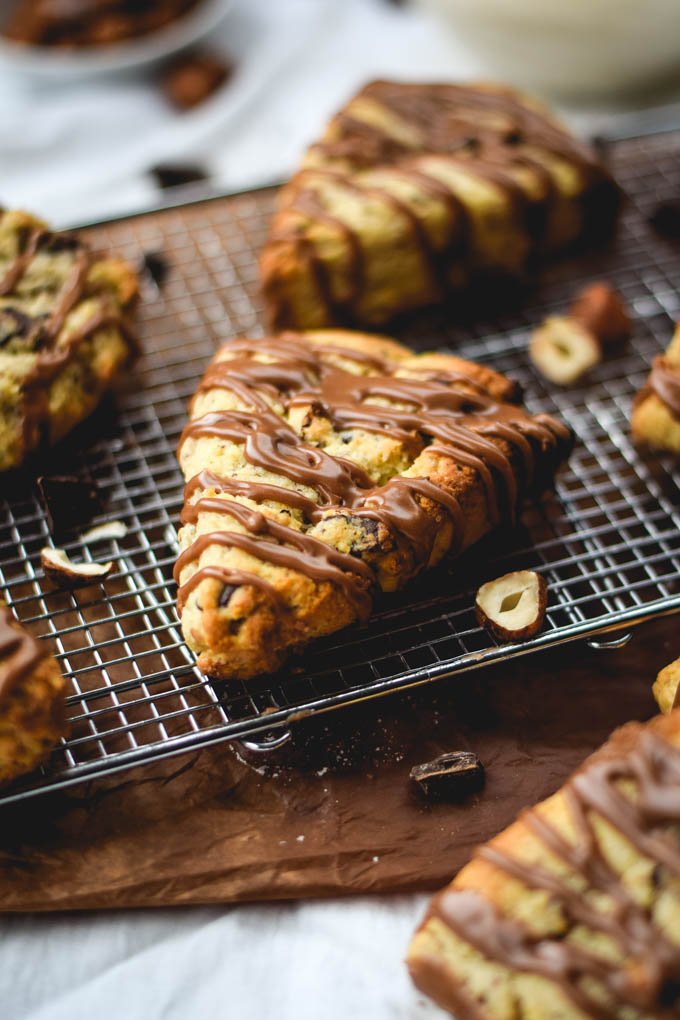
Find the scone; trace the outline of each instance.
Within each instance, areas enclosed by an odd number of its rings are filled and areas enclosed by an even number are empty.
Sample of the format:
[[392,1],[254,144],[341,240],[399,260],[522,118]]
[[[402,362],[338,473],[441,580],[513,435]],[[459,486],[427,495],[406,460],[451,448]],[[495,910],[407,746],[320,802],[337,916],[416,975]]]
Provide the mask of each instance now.
[[179,541],[182,551],[175,570],[183,632],[202,669],[212,676],[246,678],[276,669],[293,649],[369,615],[377,589],[393,591],[447,555],[463,552],[497,524],[514,519],[524,495],[546,489],[571,446],[569,429],[547,415],[531,416],[516,404],[515,384],[494,371],[447,354],[416,354],[390,339],[345,331],[322,330],[273,338],[237,340],[224,345],[208,368],[191,406],[191,420],[181,436],[178,455],[187,484]]
[[6,606],[0,601],[0,786],[30,771],[38,766],[66,731],[65,712],[65,681],[54,658],[50,656],[44,643],[36,640],[20,625]]
[[137,348],[126,316],[137,295],[137,279],[133,270],[121,260],[93,257],[83,241],[71,233],[54,233],[37,218],[20,211],[0,211],[0,472],[17,466],[43,442],[54,443],[92,412],[113,380],[129,363]]
[[644,724],[632,723],[615,732],[608,742],[584,763],[557,794],[521,815],[516,822],[480,850],[447,889],[436,896],[408,952],[408,964],[417,986],[460,1020],[606,1020],[645,1020],[680,1016],[680,711]]
[[633,438],[638,442],[655,449],[680,454],[680,324],[678,324],[670,344],[665,353],[654,358],[649,376],[645,385],[638,394],[634,403],[631,422]]
[[263,287],[272,328],[359,324],[377,325],[411,309],[438,302],[481,274],[521,276],[533,260],[611,228],[620,196],[614,181],[587,146],[573,137],[537,102],[501,85],[408,84],[377,80],[364,88],[330,122],[322,138],[308,149],[298,174],[281,190],[268,241],[260,258]]

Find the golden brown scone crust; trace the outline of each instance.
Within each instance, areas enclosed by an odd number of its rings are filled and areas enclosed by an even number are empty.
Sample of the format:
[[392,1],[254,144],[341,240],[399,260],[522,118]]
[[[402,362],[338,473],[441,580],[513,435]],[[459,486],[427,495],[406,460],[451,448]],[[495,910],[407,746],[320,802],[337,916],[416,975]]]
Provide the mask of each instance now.
[[418,987],[455,1014],[458,1020],[581,1020],[585,1017],[607,1017],[634,1020],[677,1017],[680,1003],[680,832],[678,828],[678,794],[680,790],[680,711],[644,724],[632,723],[615,732],[607,743],[584,763],[564,788],[529,811],[482,849],[434,901],[408,952],[408,966]]
[[94,410],[106,390],[129,364],[137,349],[126,317],[137,299],[138,283],[134,270],[120,259],[92,257],[84,243],[72,234],[51,232],[45,223],[26,212],[0,210],[0,472],[17,466],[43,442],[55,443]]
[[[394,591],[450,553],[461,553],[512,512],[526,492],[544,490],[571,447],[568,429],[546,416],[533,418],[509,402],[517,399],[515,384],[492,370],[446,354],[417,354],[388,338],[339,330],[321,330],[269,339],[235,341],[219,351],[192,403],[190,424],[180,444],[179,461],[189,485],[179,540],[183,552],[176,571],[183,633],[202,670],[214,676],[246,678],[278,668],[291,651],[320,636],[342,628],[369,612],[375,590]],[[480,459],[432,440],[430,432],[443,418],[427,422],[418,411],[401,434],[386,426],[390,417],[431,390],[435,401],[454,402],[444,416],[448,424],[467,421],[463,408],[476,399],[488,408],[489,420],[468,422],[464,442],[478,443],[476,436],[496,417],[506,415],[516,424],[491,436]],[[328,496],[309,463],[317,458],[329,472],[358,473],[367,489]],[[283,462],[257,451],[248,453],[249,431],[233,423],[239,412],[257,437],[283,428]],[[365,401],[348,412],[349,396],[334,400],[323,388],[334,377],[344,385],[367,387]],[[409,499],[408,485],[417,489],[411,509],[412,533],[402,527],[397,509]],[[325,561],[321,574],[290,557],[290,546],[298,543],[315,564]],[[382,494],[385,512],[372,513],[372,493]],[[378,420],[367,427],[360,415],[372,412]],[[219,435],[225,418],[235,434]],[[206,538],[227,531],[237,539]],[[504,492],[508,483],[517,487],[513,497]],[[404,388],[397,395],[388,393],[391,385]],[[280,488],[256,492],[262,484]],[[243,510],[259,515],[244,519]],[[380,394],[370,392],[380,383]]]
[[618,202],[616,185],[588,148],[576,140],[535,101],[504,86],[485,84],[463,86],[376,81],[366,86],[330,121],[321,139],[307,150],[298,174],[281,190],[268,241],[261,257],[261,274],[272,327],[310,328],[335,324],[379,325],[408,310],[440,301],[481,273],[521,275],[532,258],[564,247],[611,224]]
[[[0,601],[0,786],[34,770],[45,758],[66,732],[65,703],[66,682],[54,658],[48,654],[43,644],[35,640],[14,618]],[[30,668],[17,674],[19,660],[31,662]],[[17,637],[13,648],[5,647],[10,631]]]
[[680,418],[677,408],[672,408],[654,389],[655,373],[660,367],[677,378],[675,386],[680,395],[680,324],[678,324],[671,342],[664,355],[656,359],[647,383],[638,395],[633,407],[631,426],[634,439],[641,444],[657,450],[680,454]]
[[661,711],[666,714],[671,712],[678,704],[678,689],[680,685],[680,657],[666,666],[659,672],[652,688],[655,699]]

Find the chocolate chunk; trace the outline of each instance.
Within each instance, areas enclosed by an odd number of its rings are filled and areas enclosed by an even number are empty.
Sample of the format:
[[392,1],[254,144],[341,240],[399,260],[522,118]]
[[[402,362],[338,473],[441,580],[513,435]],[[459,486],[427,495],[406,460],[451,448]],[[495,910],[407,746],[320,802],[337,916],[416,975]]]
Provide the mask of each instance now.
[[34,338],[39,324],[35,319],[27,315],[21,310],[11,306],[0,308],[0,347],[7,346],[12,340],[29,340],[33,334]]
[[75,233],[65,231],[53,232],[49,231],[42,234],[39,243],[39,250],[53,254],[69,251],[74,252],[83,247],[81,240]]
[[409,773],[410,780],[424,797],[429,800],[457,800],[481,789],[484,781],[484,767],[474,753],[467,751],[456,751],[442,754],[430,762],[414,766]]
[[164,190],[188,184],[207,180],[210,175],[206,168],[197,164],[161,163],[150,168],[149,173],[155,180],[158,186]]
[[145,252],[140,260],[140,271],[148,276],[155,286],[158,291],[162,290],[168,275],[170,268],[170,264],[166,256],[161,252]]
[[597,134],[590,137],[590,144],[600,160],[605,161],[608,155],[610,143],[608,139],[604,136]]
[[659,987],[658,998],[659,1005],[669,1008],[680,1005],[680,981],[676,978],[666,978]]
[[220,57],[209,53],[194,53],[181,57],[168,66],[162,77],[162,85],[166,96],[171,103],[180,110],[192,109],[206,100],[227,81],[233,71],[231,65]]
[[225,584],[220,593],[218,601],[218,606],[222,608],[227,608],[233,594],[236,590],[236,585]]
[[655,208],[649,219],[649,223],[657,233],[663,237],[671,239],[676,239],[680,238],[680,200],[659,203]]
[[37,482],[41,501],[47,516],[50,533],[55,537],[59,536],[89,522],[94,515],[101,512],[103,508],[102,501],[94,485],[90,482],[81,480],[75,476],[38,477]]

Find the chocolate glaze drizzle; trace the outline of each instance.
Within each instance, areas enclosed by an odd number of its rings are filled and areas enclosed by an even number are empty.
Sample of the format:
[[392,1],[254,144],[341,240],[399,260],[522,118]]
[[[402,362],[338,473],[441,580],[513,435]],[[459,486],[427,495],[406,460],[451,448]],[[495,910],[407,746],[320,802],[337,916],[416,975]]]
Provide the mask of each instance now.
[[[425,448],[436,457],[452,459],[457,465],[475,470],[482,482],[492,523],[515,514],[521,494],[534,482],[537,453],[550,454],[553,468],[564,457],[570,444],[570,430],[546,415],[533,416],[484,392],[478,379],[461,371],[416,374],[412,379],[394,375],[400,363],[330,343],[314,344],[294,335],[257,341],[235,341],[224,347],[230,358],[211,363],[197,392],[228,389],[243,408],[209,412],[189,422],[180,438],[180,449],[187,440],[210,436],[241,445],[247,463],[309,488],[314,498],[287,487],[254,479],[226,478],[204,470],[187,482],[182,524],[195,524],[201,512],[220,513],[238,522],[245,531],[220,530],[199,536],[180,556],[174,570],[177,583],[188,564],[195,564],[208,547],[218,545],[243,549],[258,560],[292,568],[318,582],[329,581],[341,589],[359,619],[368,616],[376,577],[370,566],[355,555],[341,553],[313,533],[315,527],[340,514],[371,533],[382,527],[395,546],[409,551],[414,573],[427,565],[442,519],[451,525],[450,549],[459,550],[465,535],[465,513],[454,491],[427,478],[398,475],[378,487],[364,469],[347,458],[332,456],[303,439],[287,420],[290,412],[304,408],[308,415],[330,421],[335,431],[348,438],[356,431],[380,434],[398,442],[413,461]],[[302,528],[289,527],[236,501],[240,496],[260,505],[268,500],[300,512]],[[179,611],[203,577],[220,578],[227,586],[237,583],[230,568],[200,567],[178,590]],[[256,586],[268,596],[273,590],[258,579]],[[354,364],[356,374],[338,365],[348,360]],[[205,493],[211,490],[231,499]]]
[[7,697],[17,684],[34,669],[47,654],[46,649],[26,631],[18,623],[9,609],[0,602],[0,701]]
[[[430,912],[488,958],[513,970],[540,975],[556,983],[568,1000],[589,1017],[608,1020],[623,1006],[632,1006],[659,1020],[676,1017],[680,998],[680,945],[669,940],[658,926],[651,910],[635,900],[602,852],[593,818],[602,818],[632,844],[637,852],[676,878],[680,877],[680,843],[670,827],[680,824],[680,750],[650,730],[640,730],[633,746],[623,750],[615,741],[593,757],[567,782],[563,792],[576,840],[568,841],[535,809],[524,814],[523,821],[548,852],[568,866],[571,878],[519,860],[491,844],[479,849],[478,856],[533,890],[545,890],[559,905],[569,928],[576,925],[610,937],[618,946],[623,964],[561,936],[539,938],[520,922],[500,915],[490,901],[470,889],[446,890],[434,899]],[[465,1010],[465,1016],[484,1018],[488,1013],[441,974],[442,988],[456,1007]],[[581,891],[572,876],[577,875],[588,888],[609,897],[609,908]],[[588,978],[605,990],[609,1003],[597,998]],[[621,784],[633,781],[635,800],[622,791]]]
[[24,447],[29,450],[38,445],[41,430],[49,416],[49,385],[76,355],[82,343],[99,329],[109,326],[118,326],[134,349],[135,341],[122,309],[113,301],[101,296],[101,307],[79,327],[70,329],[67,337],[57,342],[69,314],[86,295],[89,273],[94,258],[76,236],[68,233],[53,233],[43,228],[36,228],[28,234],[22,249],[0,279],[0,298],[10,299],[16,292],[35,257],[44,252],[73,251],[73,262],[70,272],[56,297],[54,306],[49,315],[33,319],[10,304],[0,305],[0,315],[10,316],[17,324],[12,336],[24,341],[36,355],[34,365],[22,384]]
[[[362,119],[351,105],[336,115],[332,123],[332,137],[312,145],[309,160],[285,191],[284,208],[298,212],[307,222],[322,222],[338,234],[345,253],[342,296],[330,278],[329,270],[309,230],[294,217],[275,218],[270,241],[294,246],[299,261],[306,265],[329,322],[352,323],[366,287],[365,261],[360,232],[325,204],[324,194],[329,187],[388,206],[395,220],[404,224],[429,278],[435,300],[441,300],[449,288],[451,268],[467,254],[472,226],[466,202],[428,167],[426,156],[445,157],[448,164],[493,185],[505,198],[516,229],[524,232],[531,255],[544,247],[551,210],[559,195],[552,172],[542,161],[546,157],[569,163],[581,177],[584,199],[584,221],[596,219],[587,197],[597,193],[602,217],[612,219],[617,203],[617,187],[592,151],[510,90],[487,90],[470,86],[410,84],[378,81],[366,86],[357,99],[376,103],[409,127],[409,138],[393,136],[389,127]],[[410,183],[416,196],[423,195],[443,205],[449,218],[443,241],[434,242],[418,209],[417,200],[412,201],[360,173],[373,168],[384,169],[394,178]],[[284,282],[275,274],[268,274],[263,283],[276,326],[294,324]],[[540,191],[537,197],[531,199],[515,175],[529,170]],[[596,224],[585,221],[583,234]]]

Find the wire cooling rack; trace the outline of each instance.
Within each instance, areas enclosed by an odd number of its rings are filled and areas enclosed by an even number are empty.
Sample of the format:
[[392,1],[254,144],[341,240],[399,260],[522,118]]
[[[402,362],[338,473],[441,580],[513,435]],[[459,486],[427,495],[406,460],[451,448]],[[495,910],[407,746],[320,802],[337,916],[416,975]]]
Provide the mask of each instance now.
[[[101,224],[86,230],[92,243],[136,261],[142,252],[163,253],[171,268],[162,289],[147,279],[140,316],[145,355],[121,393],[48,457],[48,472],[91,476],[108,502],[104,519],[125,521],[126,538],[84,549],[76,540],[65,546],[74,557],[116,559],[117,572],[104,585],[69,594],[52,590],[40,571],[39,551],[49,537],[35,489],[36,470],[3,480],[0,501],[0,593],[34,633],[47,639],[70,683],[71,732],[42,771],[0,798],[2,803],[225,739],[260,740],[263,747],[277,747],[296,718],[582,637],[592,638],[680,608],[680,491],[669,460],[641,455],[631,445],[628,428],[631,399],[645,378],[652,357],[668,343],[674,318],[680,317],[680,247],[655,237],[646,220],[653,206],[680,189],[680,132],[612,142],[607,156],[630,199],[613,247],[554,265],[518,308],[482,315],[454,326],[441,313],[425,316],[403,334],[415,347],[453,346],[465,356],[492,364],[522,382],[530,409],[558,413],[573,427],[580,441],[552,496],[526,511],[518,528],[495,535],[463,560],[440,569],[402,594],[385,597],[369,624],[324,639],[279,674],[244,683],[212,683],[197,671],[177,625],[172,569],[183,482],[175,458],[176,442],[186,420],[186,404],[215,348],[232,334],[261,334],[256,255],[263,241],[275,193],[267,190],[202,201]],[[544,385],[525,356],[530,327],[546,314],[564,309],[578,286],[594,278],[610,280],[635,312],[635,338],[623,352],[606,360],[584,384],[564,391]],[[517,647],[497,645],[475,622],[472,593],[482,581],[519,566],[542,570],[549,584],[550,602],[544,629],[537,637]]]

